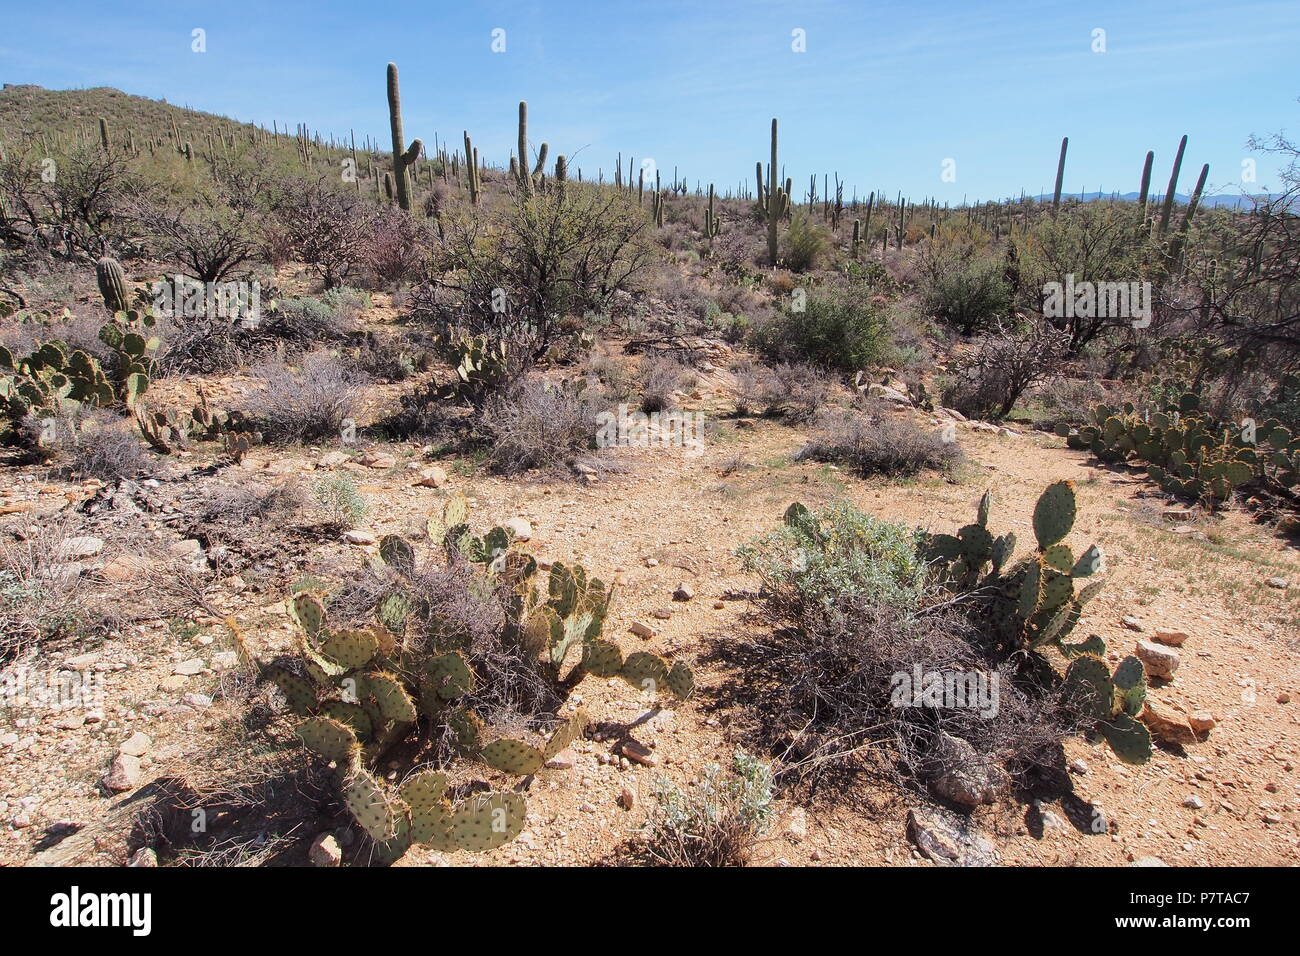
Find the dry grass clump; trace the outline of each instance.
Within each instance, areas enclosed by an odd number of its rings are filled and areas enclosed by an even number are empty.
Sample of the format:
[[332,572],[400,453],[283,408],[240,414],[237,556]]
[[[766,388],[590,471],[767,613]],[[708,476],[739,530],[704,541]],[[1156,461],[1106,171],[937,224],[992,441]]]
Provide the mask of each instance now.
[[866,414],[848,408],[825,412],[819,419],[819,433],[798,453],[797,458],[846,464],[864,476],[881,475],[893,477],[910,477],[927,468],[948,473],[962,460],[963,454],[956,442],[944,440],[939,433],[927,431],[904,419]]
[[641,855],[654,864],[675,867],[737,867],[749,864],[755,847],[769,827],[773,813],[773,776],[770,766],[738,749],[729,773],[716,763],[706,765],[692,788],[680,789],[662,780],[657,782],[655,793],[656,802],[642,832]]
[[480,415],[480,429],[485,437],[487,461],[492,470],[506,474],[514,474],[534,470],[553,472],[567,471],[577,457],[592,446],[601,399],[589,389],[576,387],[571,383],[549,383],[535,377],[521,380],[489,399]]
[[316,352],[303,357],[297,371],[282,361],[273,360],[262,363],[255,371],[259,384],[257,391],[249,399],[249,414],[258,421],[263,433],[269,441],[292,443],[327,441],[338,439],[345,421],[353,417],[360,399],[362,382],[359,376],[345,369],[338,359],[326,352]]

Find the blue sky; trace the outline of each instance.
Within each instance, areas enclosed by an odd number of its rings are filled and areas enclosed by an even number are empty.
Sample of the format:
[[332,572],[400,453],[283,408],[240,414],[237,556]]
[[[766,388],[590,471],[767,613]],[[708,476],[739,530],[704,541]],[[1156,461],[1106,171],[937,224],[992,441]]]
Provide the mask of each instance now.
[[[385,64],[399,63],[407,136],[459,138],[467,128],[484,156],[504,164],[514,142],[517,101],[529,100],[532,143],[546,140],[588,176],[601,166],[609,177],[618,151],[723,188],[752,178],[755,159],[766,158],[769,119],[781,118],[781,161],[801,193],[810,173],[839,173],[848,194],[876,189],[952,202],[1050,190],[1061,136],[1071,137],[1065,189],[1136,191],[1146,149],[1156,150],[1155,188],[1162,191],[1179,137],[1189,134],[1182,189],[1208,161],[1212,192],[1237,192],[1249,134],[1300,128],[1300,4],[1292,0],[1081,3],[663,0],[602,3],[431,2],[117,2],[66,0],[58,3],[7,4],[0,46],[0,81],[58,88],[105,86],[260,123],[305,121],[314,129],[386,138]],[[1259,156],[1257,191],[1277,184],[1277,160]],[[191,30],[206,30],[207,53],[191,53]],[[506,30],[506,53],[490,50],[493,28]],[[805,30],[806,52],[793,52],[791,30]],[[944,159],[955,160],[956,182],[942,181]],[[1092,52],[1096,28],[1105,30],[1105,53]]]

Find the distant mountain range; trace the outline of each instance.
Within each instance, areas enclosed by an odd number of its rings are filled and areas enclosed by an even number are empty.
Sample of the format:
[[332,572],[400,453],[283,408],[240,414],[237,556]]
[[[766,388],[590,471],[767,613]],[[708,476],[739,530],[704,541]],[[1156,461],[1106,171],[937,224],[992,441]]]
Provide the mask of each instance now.
[[[1252,204],[1252,197],[1240,194],[1217,194],[1201,197],[1202,207],[1250,208]],[[1110,192],[1062,193],[1062,199],[1071,199],[1084,201],[1109,200],[1113,198],[1136,202],[1139,198],[1139,193],[1135,191],[1116,195]],[[1186,205],[1190,200],[1190,196],[1175,192],[1175,202],[1179,205]],[[1272,194],[1262,193],[1254,197],[1261,200],[1272,198]],[[1152,201],[1163,201],[1163,195],[1152,196]],[[1047,193],[1042,199],[1050,201],[1052,193]]]

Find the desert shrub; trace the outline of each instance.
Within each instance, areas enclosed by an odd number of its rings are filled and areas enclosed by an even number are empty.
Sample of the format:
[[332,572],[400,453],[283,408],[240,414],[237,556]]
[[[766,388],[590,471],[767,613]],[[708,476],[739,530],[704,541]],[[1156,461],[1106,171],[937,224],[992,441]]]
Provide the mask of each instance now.
[[155,195],[142,198],[135,203],[135,214],[149,238],[148,244],[153,257],[203,282],[219,282],[228,278],[253,257],[258,247],[256,225],[262,214],[246,197],[234,193],[218,182],[206,187],[187,190],[184,197]]
[[259,381],[257,389],[250,397],[248,410],[268,440],[280,442],[303,442],[326,441],[339,438],[344,422],[353,416],[360,394],[360,380],[344,368],[337,358],[323,351],[304,356],[297,371],[282,361],[266,361],[254,371]]
[[369,505],[350,476],[340,473],[323,476],[312,487],[313,501],[329,527],[340,530],[352,529],[369,511]]
[[[926,541],[923,535],[840,504],[816,517],[797,504],[789,509],[783,527],[740,550],[746,568],[760,574],[769,608],[780,627],[747,662],[746,681],[772,688],[772,696],[764,700],[761,736],[765,745],[780,747],[797,772],[830,782],[849,779],[827,771],[875,768],[896,785],[910,787],[935,776],[942,734],[968,742],[980,763],[1000,763],[1016,778],[1059,757],[1059,744],[1067,723],[1055,696],[1021,680],[1014,663],[996,654],[976,624],[940,599],[948,593],[935,586],[917,549]],[[900,678],[924,673],[960,676],[978,675],[998,693],[991,710],[898,699]],[[883,746],[894,753],[873,763],[861,758],[869,750]]]
[[967,336],[991,328],[1008,316],[1011,305],[1010,291],[1003,276],[1002,265],[996,258],[986,256],[946,262],[926,277],[922,290],[923,302],[930,313],[940,320],[953,326]]
[[761,364],[750,359],[743,359],[735,365],[733,370],[736,380],[735,410],[737,415],[746,416],[760,410],[766,397],[770,395],[774,384],[771,371]]
[[499,338],[539,359],[549,349],[558,318],[608,311],[642,274],[653,259],[645,234],[648,220],[633,198],[616,191],[606,191],[571,182],[564,190],[546,189],[487,210],[479,209],[445,216],[446,238],[433,265],[442,273],[440,295],[421,295],[418,288],[412,295],[411,314],[413,318]]
[[769,765],[742,750],[737,749],[729,773],[716,763],[706,764],[692,787],[681,789],[664,780],[656,781],[655,801],[642,833],[644,855],[655,864],[678,867],[711,867],[744,866],[750,861],[754,846],[770,827],[774,812],[773,775]]
[[694,373],[681,361],[674,357],[655,354],[643,358],[640,368],[641,390],[641,409],[648,413],[665,411],[675,408],[675,393],[689,387],[694,382]]
[[367,329],[350,363],[351,367],[369,378],[387,382],[401,382],[413,375],[421,357],[407,336],[375,334]]
[[307,497],[301,484],[296,479],[267,485],[255,484],[219,485],[206,491],[202,499],[190,509],[201,522],[222,525],[232,529],[242,529],[255,522],[269,521],[279,525],[286,524],[307,505]]
[[365,251],[365,265],[380,283],[398,283],[420,280],[427,269],[435,238],[426,225],[395,205],[386,208],[370,221]]
[[86,578],[68,559],[68,550],[74,538],[79,536],[67,519],[26,520],[0,534],[0,662],[6,662],[21,653],[35,649],[43,642],[74,636],[85,637],[106,620],[107,611],[99,603]]
[[1069,339],[1043,322],[1010,330],[999,330],[982,339],[975,351],[964,360],[955,378],[949,381],[941,392],[942,403],[968,417],[997,419],[1007,416],[1026,390],[1045,381],[1062,367],[1068,354]]
[[816,268],[829,247],[829,240],[825,229],[813,222],[806,212],[800,210],[793,214],[783,237],[785,249],[783,259],[784,263],[795,272],[805,272]]
[[824,370],[807,362],[781,362],[772,368],[770,375],[766,377],[766,386],[761,393],[765,408],[765,414],[777,415],[795,424],[813,421],[831,399],[833,387]]
[[751,326],[754,346],[771,361],[810,361],[823,367],[852,372],[878,364],[889,352],[888,324],[884,307],[869,299],[859,299],[849,292],[835,296],[806,298],[803,311],[784,311]]
[[328,289],[341,285],[360,270],[365,261],[372,212],[370,205],[353,191],[332,185],[323,177],[315,181],[288,179],[281,182],[270,198],[274,221],[270,224],[277,245],[296,260],[307,264]]
[[0,235],[10,247],[32,246],[69,259],[95,259],[127,247],[133,230],[129,209],[131,194],[141,186],[132,180],[123,157],[104,152],[98,144],[74,146],[57,160],[57,175],[51,179],[42,175],[41,163],[47,158],[44,150],[14,149],[0,159]]
[[914,475],[924,469],[949,472],[963,456],[956,442],[944,441],[937,433],[921,429],[909,420],[877,414],[865,414],[855,410],[841,409],[824,413],[818,421],[819,433],[798,453],[798,457],[820,461],[846,464],[864,476],[881,475],[896,477]]
[[111,482],[136,476],[148,468],[150,460],[144,449],[139,432],[133,425],[111,414],[102,413],[89,416],[76,428],[60,432],[58,443],[60,451],[64,454],[67,467],[78,475]]
[[310,348],[344,340],[353,330],[351,310],[337,308],[324,298],[303,297],[277,300],[274,309],[265,309],[265,332],[287,342]]
[[599,400],[585,388],[569,383],[549,383],[535,377],[523,380],[489,399],[482,412],[480,427],[486,436],[486,455],[489,466],[495,471],[510,474],[531,470],[557,471],[571,466],[576,456],[593,444]]
[[617,402],[627,401],[636,394],[636,378],[632,371],[615,358],[605,353],[594,352],[589,355],[584,368],[585,374],[598,380],[608,395]]
[[919,608],[927,591],[925,565],[917,556],[919,533],[860,512],[848,504],[835,505],[821,517],[824,535],[816,535],[800,524],[789,523],[741,548],[739,554],[746,570],[758,574],[773,602],[794,612],[829,606],[839,599],[861,596],[909,613]]

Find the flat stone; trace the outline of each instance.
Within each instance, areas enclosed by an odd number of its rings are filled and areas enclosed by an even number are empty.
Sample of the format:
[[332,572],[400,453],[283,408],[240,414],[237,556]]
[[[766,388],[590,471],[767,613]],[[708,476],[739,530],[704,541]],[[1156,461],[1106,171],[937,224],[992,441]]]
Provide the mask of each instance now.
[[91,536],[77,536],[64,539],[59,549],[59,556],[65,560],[79,560],[97,555],[103,551],[105,543],[102,538]]
[[649,767],[657,766],[657,762],[649,748],[633,741],[626,741],[620,745],[620,752],[631,761]]
[[139,786],[142,773],[140,758],[131,755],[119,753],[114,759],[109,771],[102,777],[102,782],[106,789],[115,792],[124,792],[134,789]]
[[207,668],[206,662],[201,658],[192,658],[176,665],[173,669],[172,675],[193,676],[203,673]]
[[1280,577],[1271,577],[1265,580],[1265,583],[1268,587],[1281,590],[1289,588],[1289,583],[1288,579]]
[[375,534],[363,530],[355,529],[347,531],[343,535],[344,542],[356,546],[368,546],[377,544],[378,539]]
[[142,757],[152,748],[152,741],[150,737],[142,732],[136,731],[119,745],[119,753],[135,757]]
[[545,765],[548,769],[561,770],[570,770],[576,765],[576,754],[571,750],[566,748],[557,753],[547,761]]
[[525,542],[529,540],[534,532],[530,522],[526,519],[521,517],[512,517],[504,522],[502,526],[508,531],[512,532],[517,540],[521,542]]
[[656,629],[644,623],[638,621],[633,623],[629,628],[630,632],[635,635],[647,639],[653,638],[657,633]]
[[1139,640],[1135,646],[1135,654],[1142,662],[1149,676],[1162,679],[1170,679],[1176,671],[1180,663],[1180,657],[1178,652],[1169,648],[1149,641]]
[[1000,857],[992,841],[975,827],[968,818],[939,808],[917,808],[910,809],[907,822],[908,835],[925,857],[940,865],[981,867],[997,865]]
[[322,867],[336,867],[342,864],[342,852],[335,837],[332,833],[326,832],[317,836],[309,848],[309,859],[313,866]]
[[930,764],[934,768],[929,784],[936,795],[968,808],[994,803],[1004,785],[1004,775],[994,760],[980,754],[968,741],[942,731],[930,756]]
[[438,488],[446,484],[448,480],[447,472],[443,468],[436,466],[432,466],[421,470],[419,478],[416,483],[418,486]]
[[679,584],[672,594],[673,600],[683,602],[689,601],[693,599],[696,594],[689,584],[683,582]]
[[1170,646],[1179,647],[1191,636],[1185,632],[1170,630],[1156,629],[1153,634],[1153,641]]

